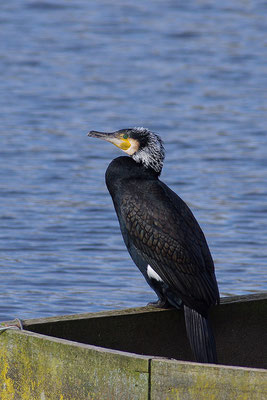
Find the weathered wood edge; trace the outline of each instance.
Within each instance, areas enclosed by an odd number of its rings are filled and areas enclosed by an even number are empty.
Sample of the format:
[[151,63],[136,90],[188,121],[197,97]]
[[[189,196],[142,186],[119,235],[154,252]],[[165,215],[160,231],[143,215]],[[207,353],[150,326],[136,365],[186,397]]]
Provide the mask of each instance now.
[[236,397],[240,400],[263,400],[267,391],[267,371],[263,369],[231,366],[214,365],[180,361],[151,356],[145,356],[78,343],[26,331],[12,330],[6,330],[0,337],[0,394],[4,400],[15,399],[22,400],[31,398],[33,400],[43,398],[43,392],[49,399],[84,400],[90,399],[97,400],[125,399],[152,400],[203,400],[214,399],[231,400]]
[[231,400],[236,397],[240,400],[261,400],[265,398],[265,390],[267,379],[267,370],[258,368],[202,364],[181,361],[152,356],[147,356],[85,344],[27,331],[13,330],[7,330],[0,335],[0,394],[4,400],[15,399],[22,400],[26,399],[39,400],[44,393],[51,400],[88,400],[134,399],[163,400],[203,400],[214,399]]
[[205,400],[209,399],[224,400],[231,400],[235,399],[242,400],[262,400],[267,398],[267,370],[263,369],[229,366],[206,364],[205,365],[196,363],[171,360],[154,359],[151,360],[151,399],[156,400]]
[[133,400],[148,400],[149,386],[149,357],[127,353],[74,342],[25,331],[13,330],[6,330],[0,336],[0,400],[38,400],[42,399],[57,400]]
[[[68,320],[68,321],[80,319],[98,318],[107,317],[113,317],[127,315],[132,315],[148,313],[166,312],[166,310],[153,307],[154,306],[146,306],[142,307],[123,309],[106,311],[102,311],[93,313],[83,313],[66,315],[47,317],[41,318],[27,319],[23,320],[23,326],[25,326],[49,323],[58,322]],[[250,295],[230,296],[221,298],[221,305],[242,302],[247,302],[263,300],[267,299],[267,291]],[[10,324],[15,323],[15,319],[10,321],[4,321],[0,324]]]
[[127,352],[125,351],[115,350],[98,346],[91,345],[69,340],[59,338],[50,336],[29,331],[25,330],[7,330],[1,333],[0,334],[0,340],[2,335],[21,335],[48,341],[64,345],[73,346],[83,349],[89,349],[101,353],[105,353],[119,355],[127,357],[141,359],[146,360],[150,360],[152,356],[148,356]]
[[12,335],[21,335],[39,339],[46,340],[56,343],[64,345],[73,346],[83,349],[89,349],[101,353],[105,353],[140,359],[145,360],[161,362],[166,362],[172,365],[173,364],[188,366],[196,366],[202,368],[214,368],[216,369],[221,368],[227,370],[233,370],[256,371],[263,372],[267,375],[267,369],[235,366],[231,366],[216,364],[205,364],[194,362],[188,361],[184,361],[172,359],[150,355],[142,355],[134,353],[106,348],[77,342],[69,340],[57,338],[25,330],[21,330],[8,330],[0,333],[0,339],[3,334]]

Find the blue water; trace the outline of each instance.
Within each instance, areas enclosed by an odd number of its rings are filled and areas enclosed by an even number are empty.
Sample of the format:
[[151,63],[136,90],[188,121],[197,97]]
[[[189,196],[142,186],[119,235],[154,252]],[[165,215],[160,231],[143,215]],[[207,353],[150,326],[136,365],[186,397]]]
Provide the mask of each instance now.
[[166,160],[161,178],[188,203],[204,230],[214,258],[221,296],[252,293],[267,290],[266,272],[267,258],[267,113],[267,44],[266,1],[189,1],[159,0],[151,2],[120,0],[37,1],[15,0],[1,3],[0,26],[0,112],[1,116],[0,149],[0,319],[25,318],[141,306],[156,298],[130,259],[122,241],[113,207],[104,182],[104,174],[109,161],[122,153],[110,144],[87,138],[86,132],[92,129],[108,131],[133,126],[144,126],[159,133],[165,141]]

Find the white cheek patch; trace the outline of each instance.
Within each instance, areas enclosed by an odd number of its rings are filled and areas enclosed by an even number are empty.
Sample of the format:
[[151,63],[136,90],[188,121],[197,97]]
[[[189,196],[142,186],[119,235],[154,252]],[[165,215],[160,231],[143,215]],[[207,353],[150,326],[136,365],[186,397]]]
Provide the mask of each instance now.
[[150,265],[148,265],[147,268],[147,273],[149,278],[152,279],[156,280],[160,282],[164,282],[163,281],[159,275],[154,271]]
[[126,153],[130,155],[132,155],[138,151],[139,149],[140,144],[139,143],[137,140],[130,138],[127,140],[130,142],[131,146],[130,145],[129,149],[125,150]]

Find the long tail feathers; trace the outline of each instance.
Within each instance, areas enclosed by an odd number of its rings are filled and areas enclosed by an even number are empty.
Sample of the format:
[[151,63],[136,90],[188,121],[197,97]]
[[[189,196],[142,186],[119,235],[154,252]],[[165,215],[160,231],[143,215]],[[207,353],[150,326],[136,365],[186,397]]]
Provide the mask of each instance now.
[[209,319],[204,317],[196,311],[184,305],[184,311],[187,334],[190,344],[192,350],[195,358],[197,362],[208,363],[217,363],[217,359],[216,346],[214,337],[211,325]]

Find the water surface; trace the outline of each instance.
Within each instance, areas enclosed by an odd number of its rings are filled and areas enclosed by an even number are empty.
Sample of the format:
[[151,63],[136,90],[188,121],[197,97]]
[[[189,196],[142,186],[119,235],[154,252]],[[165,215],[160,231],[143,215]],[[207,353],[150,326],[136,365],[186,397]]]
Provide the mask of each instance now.
[[138,306],[156,298],[130,259],[122,241],[112,203],[104,183],[104,173],[111,159],[122,154],[114,146],[86,137],[86,132],[91,129],[108,131],[133,126],[144,126],[159,133],[165,142],[166,158],[162,179],[189,204],[206,234],[215,262],[221,296],[252,293],[266,290],[267,232],[266,214],[267,210],[266,56],[267,50],[266,3],[259,1],[171,1],[140,2],[102,0],[95,2],[81,0],[73,2],[15,0],[1,5],[0,77],[0,106],[1,114],[0,159],[1,172],[0,179],[0,319],[27,318]]

